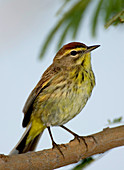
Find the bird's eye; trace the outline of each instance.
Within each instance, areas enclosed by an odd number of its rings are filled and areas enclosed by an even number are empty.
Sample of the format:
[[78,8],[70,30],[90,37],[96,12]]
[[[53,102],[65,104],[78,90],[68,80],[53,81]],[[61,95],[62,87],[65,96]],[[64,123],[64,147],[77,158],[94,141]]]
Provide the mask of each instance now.
[[77,51],[71,51],[71,55],[75,56],[77,53]]

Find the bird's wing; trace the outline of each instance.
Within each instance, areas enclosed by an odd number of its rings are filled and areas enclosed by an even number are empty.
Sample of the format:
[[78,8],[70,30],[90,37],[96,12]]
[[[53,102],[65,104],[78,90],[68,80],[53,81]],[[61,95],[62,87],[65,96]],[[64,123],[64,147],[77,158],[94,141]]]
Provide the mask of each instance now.
[[49,85],[53,78],[57,76],[61,69],[59,67],[55,67],[52,63],[52,65],[50,65],[46,71],[45,71],[40,80],[37,84],[35,88],[33,89],[28,98],[25,104],[23,109],[24,117],[22,125],[24,127],[26,127],[30,120],[30,118],[32,111],[32,107],[35,100],[39,93],[41,93],[43,89],[44,89],[49,86]]

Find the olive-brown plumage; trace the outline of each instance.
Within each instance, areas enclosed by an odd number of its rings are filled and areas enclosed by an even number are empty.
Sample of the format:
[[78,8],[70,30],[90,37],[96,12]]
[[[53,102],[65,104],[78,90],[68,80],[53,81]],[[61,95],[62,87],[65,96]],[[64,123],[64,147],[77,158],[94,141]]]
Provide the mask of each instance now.
[[[18,153],[22,153],[26,152],[30,150],[34,150],[37,143],[44,129],[48,128],[51,136],[50,126],[61,126],[70,120],[74,117],[81,112],[92,92],[92,90],[95,84],[95,78],[92,70],[91,63],[90,51],[94,50],[96,48],[100,45],[90,46],[89,47],[82,43],[77,42],[73,42],[66,45],[62,47],[56,55],[52,63],[44,73],[41,78],[41,79],[31,93],[28,98],[24,107],[23,112],[24,112],[23,127],[27,127],[24,137],[21,140],[11,153],[12,154]],[[55,143],[52,138],[53,145]]]

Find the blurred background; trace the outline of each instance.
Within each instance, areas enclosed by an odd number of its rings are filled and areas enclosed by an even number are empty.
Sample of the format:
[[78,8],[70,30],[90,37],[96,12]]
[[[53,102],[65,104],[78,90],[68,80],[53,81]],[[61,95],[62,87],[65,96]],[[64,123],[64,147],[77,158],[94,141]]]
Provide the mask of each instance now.
[[[50,44],[46,49],[45,55],[40,60],[41,49],[45,42],[47,36],[50,31],[61,18],[62,14],[61,13],[57,16],[56,14],[63,4],[63,0],[35,0],[37,1],[29,0],[0,0],[0,79],[1,77],[0,86],[0,134],[1,138],[0,145],[0,154],[8,154],[18,141],[23,133],[22,122],[23,116],[22,109],[29,94],[40,78],[42,74],[51,63],[57,51],[57,48],[61,34],[61,28],[60,30],[53,39]],[[112,26],[105,30],[103,24],[100,24],[96,32],[98,36],[94,37],[91,34],[91,22],[92,10],[94,10],[95,4],[88,6],[86,16],[81,24],[77,35],[73,41],[77,41],[85,43],[87,45],[101,44],[100,48],[92,52],[92,65],[96,78],[96,86],[93,91],[92,95],[86,106],[81,113],[65,125],[79,135],[89,135],[100,131],[104,128],[108,126],[108,119],[112,120],[120,117],[124,115],[124,103],[123,105],[124,92],[123,88],[124,84],[124,25]],[[94,162],[85,169],[90,170],[107,170],[111,169],[116,170],[123,170],[124,147],[119,147],[107,152],[107,154],[100,159]],[[57,127],[53,127],[52,130],[55,141],[60,144],[69,142],[73,137],[61,128]],[[43,150],[41,149],[51,148],[51,141],[47,131],[45,130],[37,148],[37,150]],[[72,41],[72,39],[68,33],[63,43],[67,43]],[[76,165],[70,165],[70,166],[58,168],[62,170],[67,169],[71,169]],[[68,5],[64,9],[68,10]],[[117,124],[109,125],[111,127]]]

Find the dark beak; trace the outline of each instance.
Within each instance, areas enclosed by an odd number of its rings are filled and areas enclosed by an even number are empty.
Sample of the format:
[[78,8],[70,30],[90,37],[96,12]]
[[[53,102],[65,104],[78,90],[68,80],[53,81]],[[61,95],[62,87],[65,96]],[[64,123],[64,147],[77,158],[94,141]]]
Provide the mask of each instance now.
[[99,47],[101,45],[95,45],[91,46],[88,46],[86,51],[87,52],[85,53],[90,52]]

